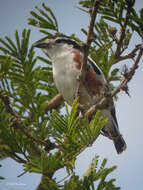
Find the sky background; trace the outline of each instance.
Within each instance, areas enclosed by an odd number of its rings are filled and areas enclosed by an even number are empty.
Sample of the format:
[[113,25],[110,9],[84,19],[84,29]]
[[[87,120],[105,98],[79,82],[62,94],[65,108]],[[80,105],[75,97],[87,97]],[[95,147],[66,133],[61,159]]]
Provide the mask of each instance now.
[[[116,102],[116,109],[118,121],[121,133],[122,133],[127,144],[127,149],[122,155],[117,155],[112,142],[106,138],[101,136],[99,137],[92,147],[87,148],[82,154],[78,156],[76,163],[76,172],[81,176],[87,169],[92,159],[96,154],[100,155],[100,161],[104,158],[108,158],[108,166],[110,167],[117,164],[118,168],[108,177],[112,177],[116,178],[115,184],[121,187],[121,190],[143,190],[143,178],[142,174],[143,168],[143,137],[143,127],[142,123],[143,113],[142,109],[143,107],[143,74],[142,76],[143,69],[143,65],[140,61],[140,66],[135,75],[132,81],[129,83],[131,98],[121,92],[118,102]],[[83,28],[87,28],[89,24],[89,16],[78,9],[76,7],[78,1],[74,0],[24,0],[26,1],[18,0],[0,0],[0,39],[7,35],[13,39],[16,28],[20,32],[25,28],[31,28],[32,32],[31,39],[31,44],[41,38],[41,34],[33,27],[28,26],[27,19],[30,15],[30,10],[32,10],[36,5],[41,6],[42,2],[45,2],[54,12],[58,20],[60,31],[68,35],[74,33],[80,38],[84,41],[84,37],[80,29]],[[3,176],[7,179],[1,182],[0,183],[0,190],[34,190],[39,182],[41,176],[37,174],[26,174],[20,178],[16,177],[23,172],[23,167],[14,161],[10,159],[6,159],[0,162],[3,166],[0,170],[0,176]],[[136,9],[138,10],[143,7],[143,0],[136,0]],[[136,36],[134,36],[133,42],[130,47],[133,47],[140,42],[139,38]],[[64,173],[63,170],[57,173],[57,178],[61,179]],[[127,64],[131,66],[132,62],[128,60]],[[42,52],[38,51],[37,54],[41,53],[43,56]]]

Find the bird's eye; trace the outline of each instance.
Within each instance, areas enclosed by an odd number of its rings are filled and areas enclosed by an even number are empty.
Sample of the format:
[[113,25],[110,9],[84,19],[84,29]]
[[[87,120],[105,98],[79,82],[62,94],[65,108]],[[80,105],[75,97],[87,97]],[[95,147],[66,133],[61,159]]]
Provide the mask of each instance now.
[[58,43],[62,43],[63,40],[59,39],[58,39],[54,42]]

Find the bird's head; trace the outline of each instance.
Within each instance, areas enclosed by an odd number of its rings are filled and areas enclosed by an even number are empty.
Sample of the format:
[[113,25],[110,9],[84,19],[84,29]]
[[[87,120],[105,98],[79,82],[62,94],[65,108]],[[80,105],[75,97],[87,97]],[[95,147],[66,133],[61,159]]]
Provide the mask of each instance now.
[[36,44],[33,45],[38,48],[42,48],[43,51],[52,59],[57,56],[65,53],[68,51],[71,51],[75,49],[77,50],[81,50],[81,47],[76,41],[69,37],[61,34],[58,34],[51,36],[46,39],[45,41],[36,43]]

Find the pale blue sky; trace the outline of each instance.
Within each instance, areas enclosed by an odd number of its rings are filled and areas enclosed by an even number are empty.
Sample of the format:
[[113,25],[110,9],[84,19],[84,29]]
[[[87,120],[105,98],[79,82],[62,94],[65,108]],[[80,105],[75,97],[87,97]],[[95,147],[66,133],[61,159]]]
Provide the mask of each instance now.
[[[142,165],[143,158],[143,153],[142,149],[143,145],[143,138],[142,140],[143,128],[142,123],[143,113],[142,109],[143,105],[143,79],[142,72],[143,66],[140,62],[140,66],[136,73],[135,78],[129,83],[131,98],[124,94],[120,94],[120,98],[116,104],[117,116],[119,124],[120,129],[126,141],[127,145],[127,150],[123,154],[119,155],[116,154],[113,144],[110,140],[101,136],[93,145],[91,148],[87,148],[78,158],[76,164],[77,169],[76,170],[78,174],[82,175],[86,170],[93,157],[97,154],[100,155],[100,158],[108,158],[108,166],[116,165],[118,166],[117,170],[113,172],[111,176],[117,179],[116,184],[121,186],[121,190],[143,190],[143,184],[142,176],[143,164]],[[15,30],[17,29],[21,32],[24,27],[28,28],[27,19],[30,16],[29,11],[37,5],[39,6],[43,2],[45,2],[48,6],[52,8],[58,20],[60,28],[60,31],[68,35],[75,33],[80,38],[84,39],[80,29],[82,27],[84,28],[88,26],[89,19],[88,15],[87,15],[76,8],[76,3],[79,1],[73,0],[45,0],[47,1],[37,0],[0,0],[0,37],[7,35],[13,38]],[[3,190],[30,190],[28,189],[34,190],[36,186],[40,180],[40,175],[36,174],[27,174],[20,178],[16,176],[23,172],[22,167],[10,159],[7,159],[1,162],[3,166],[0,170],[0,175],[6,177],[7,179],[0,183],[0,189]],[[31,44],[37,40],[41,38],[41,34],[36,29],[32,27]],[[143,3],[142,0],[136,0],[136,6],[137,10],[143,7]],[[132,46],[138,43],[139,39],[135,35]],[[60,171],[57,175],[62,177],[64,171]],[[127,64],[131,66],[132,62],[128,61]],[[37,54],[41,53],[43,55],[39,50]]]

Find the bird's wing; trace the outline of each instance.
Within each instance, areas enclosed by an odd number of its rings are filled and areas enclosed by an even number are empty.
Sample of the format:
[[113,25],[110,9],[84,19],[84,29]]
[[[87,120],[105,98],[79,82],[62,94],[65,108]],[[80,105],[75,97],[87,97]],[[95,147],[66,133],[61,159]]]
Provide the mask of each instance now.
[[88,62],[92,67],[97,75],[103,75],[103,72],[101,70],[93,60],[89,57],[88,58]]
[[118,128],[118,121],[117,123],[116,113],[114,105],[112,105],[111,114]]

